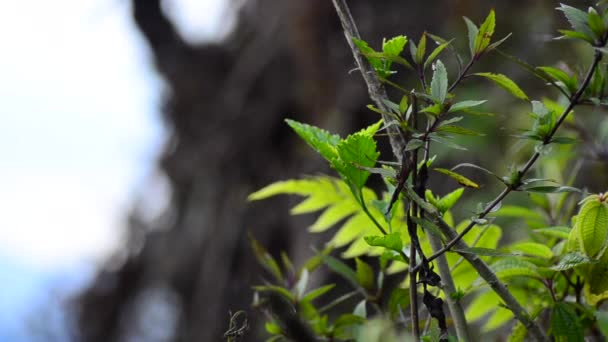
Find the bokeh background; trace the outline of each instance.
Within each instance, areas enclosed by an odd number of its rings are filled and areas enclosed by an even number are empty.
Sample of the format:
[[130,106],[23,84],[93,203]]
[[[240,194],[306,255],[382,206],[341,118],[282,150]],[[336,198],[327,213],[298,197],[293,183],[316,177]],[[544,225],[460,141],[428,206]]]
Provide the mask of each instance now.
[[[0,5],[0,199],[0,341],[218,341],[227,327],[229,310],[249,310],[252,294],[249,286],[260,281],[260,273],[246,242],[250,230],[274,255],[286,249],[298,263],[311,253],[310,245],[322,246],[324,236],[310,236],[305,229],[313,217],[289,217],[287,212],[294,199],[278,199],[252,204],[244,202],[247,194],[275,180],[331,171],[282,123],[286,116],[345,134],[378,119],[364,107],[369,102],[360,76],[351,71],[354,66],[330,0],[62,0],[50,2],[27,0]],[[557,28],[567,25],[555,10],[558,1],[486,1],[476,0],[396,1],[351,0],[350,4],[363,37],[377,48],[383,38],[403,34],[418,40],[424,30],[455,39],[455,46],[464,52],[467,42],[463,14],[480,23],[491,8],[497,9],[497,36],[514,33],[503,48],[533,64],[555,65],[572,60],[575,72],[588,57],[575,43],[552,40]],[[498,170],[505,170],[518,150],[510,136],[530,124],[525,114],[528,108],[494,87],[464,83],[462,97],[496,99],[484,109],[498,113],[495,118],[467,122],[488,135],[466,145],[473,151],[465,158],[439,151],[447,165],[470,161]],[[534,99],[546,94],[557,96],[539,81],[498,56],[489,56],[474,69],[510,74]],[[603,191],[606,183],[606,154],[591,156],[583,169],[594,175],[590,190]],[[485,194],[467,198],[472,203],[492,197],[494,185],[488,180]],[[258,341],[255,312],[250,312],[252,327],[248,340]],[[403,71],[395,79],[412,87],[414,80]],[[449,189],[443,178],[430,179],[440,188]],[[589,2],[570,1],[580,6]]]

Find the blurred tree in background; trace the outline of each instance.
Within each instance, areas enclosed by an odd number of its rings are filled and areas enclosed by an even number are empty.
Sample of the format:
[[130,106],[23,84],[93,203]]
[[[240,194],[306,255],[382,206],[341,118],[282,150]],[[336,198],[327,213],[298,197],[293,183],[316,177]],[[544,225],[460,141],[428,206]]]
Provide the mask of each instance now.
[[[91,287],[82,293],[76,303],[78,339],[84,341],[218,341],[228,326],[229,310],[249,309],[252,293],[250,286],[259,281],[260,270],[248,246],[247,234],[250,230],[275,256],[285,249],[298,263],[308,254],[311,246],[324,236],[309,236],[304,229],[309,221],[289,217],[289,203],[278,199],[252,204],[244,202],[248,194],[270,182],[322,170],[325,164],[305,147],[283,122],[286,116],[345,134],[377,120],[378,115],[364,108],[369,102],[363,82],[357,73],[348,73],[355,66],[330,0],[301,0],[279,1],[263,0],[233,1],[239,20],[233,32],[221,43],[194,45],[185,41],[163,11],[160,0],[132,0],[133,20],[148,43],[157,70],[167,84],[162,115],[169,138],[158,160],[158,167],[168,179],[171,189],[170,203],[164,214],[152,221],[136,209],[129,219],[129,240],[107,268],[100,269]],[[578,49],[561,49],[550,41],[560,19],[554,13],[555,1],[522,1],[443,0],[437,1],[351,0],[350,5],[363,37],[379,47],[383,37],[405,34],[417,40],[424,30],[446,37],[465,36],[461,16],[465,15],[478,21],[492,8],[497,9],[500,36],[514,32],[504,49],[534,65],[576,60]],[[488,134],[475,146],[468,146],[479,159],[468,161],[503,169],[507,168],[497,156],[506,156],[512,152],[508,135],[521,126],[527,108],[517,108],[506,98],[496,105],[499,120],[479,121],[477,129]],[[534,79],[500,56],[494,55],[482,63],[493,63],[493,69],[510,75],[532,96],[544,89],[541,81]],[[251,328],[244,338],[256,342],[255,314],[249,313]],[[584,167],[592,171],[603,166],[604,175],[595,181],[605,184],[605,166],[590,162]],[[465,47],[465,40],[454,42],[457,48]],[[471,92],[501,91],[470,88]],[[601,153],[590,158],[607,159]]]

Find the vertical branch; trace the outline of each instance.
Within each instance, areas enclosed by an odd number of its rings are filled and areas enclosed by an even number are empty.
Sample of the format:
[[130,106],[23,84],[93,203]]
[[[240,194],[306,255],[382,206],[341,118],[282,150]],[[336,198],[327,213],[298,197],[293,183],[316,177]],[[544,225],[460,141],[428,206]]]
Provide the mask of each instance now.
[[[385,102],[388,98],[386,91],[375,72],[364,58],[352,40],[353,37],[360,39],[359,33],[345,0],[332,0],[337,13],[340,19],[346,39],[351,50],[357,66],[360,71],[367,86],[369,95],[379,109],[385,113],[389,113],[390,109],[386,106]],[[394,118],[388,115],[382,114],[383,119],[387,127],[389,137],[393,153],[400,163],[401,162],[402,152],[406,145],[406,140],[399,128],[399,126]]]

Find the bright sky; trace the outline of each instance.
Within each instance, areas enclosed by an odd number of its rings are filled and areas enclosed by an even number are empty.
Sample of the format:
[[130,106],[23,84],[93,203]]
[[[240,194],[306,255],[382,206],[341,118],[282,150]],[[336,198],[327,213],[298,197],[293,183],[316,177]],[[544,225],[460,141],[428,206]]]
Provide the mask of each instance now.
[[[163,134],[158,112],[162,85],[153,70],[146,46],[131,22],[129,0],[23,0],[0,2],[0,184],[0,315],[0,341],[32,341],[29,324],[34,313],[49,328],[62,333],[60,298],[83,284],[90,275],[89,270],[115,248],[121,237],[126,215],[134,200],[134,195],[150,184],[155,159],[162,144]],[[164,4],[189,40],[199,41],[217,38],[230,24],[222,5],[224,0],[165,0]]]
[[[153,72],[146,47],[132,23],[128,0],[64,0],[50,1],[22,0],[3,3],[0,7],[0,40],[2,44],[0,62],[0,255],[43,269],[61,268],[71,264],[98,260],[114,247],[121,237],[121,226],[138,185],[151,175],[152,166],[162,140],[162,131],[158,118],[161,84]],[[180,29],[193,41],[217,36],[218,27],[225,24],[220,0],[166,0],[165,4],[181,24]]]

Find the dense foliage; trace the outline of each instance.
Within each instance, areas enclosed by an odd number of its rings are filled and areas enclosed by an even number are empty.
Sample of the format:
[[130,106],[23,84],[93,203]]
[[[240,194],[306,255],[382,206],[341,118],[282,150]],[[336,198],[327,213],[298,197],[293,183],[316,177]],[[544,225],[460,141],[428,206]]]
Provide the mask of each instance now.
[[[579,176],[581,154],[576,152],[581,140],[576,131],[562,128],[574,118],[576,105],[606,106],[607,65],[601,63],[608,37],[608,7],[601,2],[585,11],[565,5],[559,6],[572,28],[560,31],[562,38],[584,41],[593,52],[593,60],[585,73],[579,74],[566,67],[534,66],[497,49],[508,37],[495,39],[495,14],[492,10],[480,27],[464,17],[468,33],[468,57],[463,58],[447,39],[425,32],[417,43],[402,35],[383,41],[379,51],[360,38],[349,21],[343,23],[355,55],[367,59],[358,65],[367,80],[373,105],[368,106],[383,119],[344,138],[320,128],[290,120],[286,123],[339,174],[339,178],[320,176],[276,182],[250,195],[252,201],[283,194],[305,197],[291,212],[295,215],[322,212],[309,229],[314,233],[335,229],[333,237],[301,267],[296,268],[284,253],[278,262],[252,237],[254,254],[271,277],[255,288],[254,305],[266,313],[269,341],[403,341],[411,337],[427,341],[475,339],[469,326],[482,318],[482,334],[511,324],[510,341],[537,340],[581,341],[587,336],[608,337],[608,315],[600,309],[608,294],[608,192],[594,194],[573,185]],[[460,123],[467,116],[487,120],[491,114],[478,110],[493,99],[468,98],[458,93],[459,85],[466,78],[489,81],[521,101],[529,102],[531,124],[515,136],[524,144],[533,144],[533,152],[524,164],[514,164],[504,175],[468,162],[445,166],[432,152],[432,148],[449,148],[466,160],[467,149],[455,140],[458,135],[471,139],[484,134]],[[477,61],[494,51],[512,61],[560,92],[559,99],[532,100],[509,76],[493,72],[470,72]],[[464,193],[484,191],[477,181],[461,174],[464,169],[480,171],[504,187],[490,202],[480,203],[472,214],[458,205]],[[333,283],[310,288],[311,274],[324,266],[343,277],[353,287],[351,292],[339,292]],[[459,186],[447,194],[439,194],[428,181],[430,172],[447,177]],[[388,137],[395,153],[393,162],[381,161],[376,140]],[[400,85],[390,80],[398,69],[418,75],[419,85]],[[535,207],[507,204],[507,196],[516,192],[527,193]],[[521,229],[520,238],[507,244],[499,244],[504,229]],[[384,91],[372,82],[382,83],[402,91],[401,98],[390,100]],[[371,175],[381,176],[386,190],[379,192],[366,186]],[[349,19],[344,2],[335,1],[340,17]],[[400,274],[398,285],[384,280]],[[330,298],[323,307],[317,304],[319,298]],[[337,258],[331,251],[345,247]],[[455,63],[443,63],[443,57],[453,59]],[[469,218],[455,223],[454,216]]]

